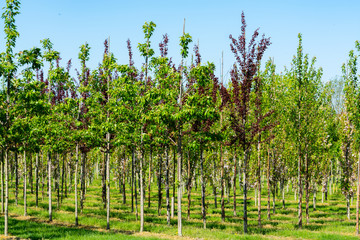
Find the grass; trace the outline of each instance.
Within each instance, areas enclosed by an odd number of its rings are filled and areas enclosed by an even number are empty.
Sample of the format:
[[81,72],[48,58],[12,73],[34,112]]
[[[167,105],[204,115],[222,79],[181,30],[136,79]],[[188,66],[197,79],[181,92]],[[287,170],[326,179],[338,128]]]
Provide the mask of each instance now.
[[[131,211],[131,200],[129,188],[127,190],[127,204],[122,204],[122,197],[115,185],[111,186],[111,200],[110,231],[106,231],[106,213],[101,200],[100,180],[96,180],[87,189],[84,209],[79,215],[80,227],[74,227],[74,192],[64,199],[58,210],[56,196],[53,196],[53,223],[48,223],[48,200],[46,193],[43,200],[40,194],[39,206],[35,208],[35,201],[34,194],[28,193],[28,217],[22,217],[23,211],[22,190],[19,194],[18,206],[15,205],[13,188],[10,192],[10,204],[9,211],[10,215],[9,232],[12,236],[28,239],[94,239],[98,240],[107,239],[175,239],[177,235],[177,217],[171,218],[171,226],[167,226],[166,220],[165,197],[163,197],[161,215],[157,215],[157,187],[154,181],[151,196],[151,208],[147,207],[148,201],[146,192],[145,211],[145,234],[138,234],[140,226],[135,213]],[[229,202],[225,199],[226,221],[221,223],[220,212],[220,204],[215,208],[212,190],[208,188],[206,201],[208,205],[207,220],[207,229],[203,229],[200,200],[201,198],[200,189],[194,189],[192,195],[191,217],[187,220],[187,197],[185,192],[183,200],[183,235],[189,238],[214,239],[359,239],[355,234],[355,200],[351,208],[351,221],[346,218],[346,200],[340,193],[336,192],[329,196],[329,200],[321,204],[321,193],[317,205],[317,211],[313,210],[310,203],[310,222],[306,225],[305,210],[303,212],[303,220],[304,226],[301,230],[297,228],[297,205],[292,192],[286,193],[286,209],[282,209],[282,204],[278,198],[276,202],[276,214],[271,213],[271,220],[266,220],[266,212],[267,194],[263,191],[262,207],[262,228],[257,227],[257,207],[254,203],[254,192],[250,191],[250,196],[248,208],[249,228],[249,234],[243,235],[242,206],[242,197],[238,191],[237,204],[237,216],[233,216],[232,195]],[[3,218],[0,218],[0,225],[3,225]]]

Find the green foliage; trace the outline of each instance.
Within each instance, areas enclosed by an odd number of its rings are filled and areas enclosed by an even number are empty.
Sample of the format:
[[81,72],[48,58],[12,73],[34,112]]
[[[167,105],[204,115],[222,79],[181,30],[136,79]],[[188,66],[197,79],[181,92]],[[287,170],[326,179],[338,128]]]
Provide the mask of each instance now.
[[188,51],[189,47],[188,45],[192,42],[192,38],[188,33],[184,33],[180,38],[180,44],[179,44],[181,48],[181,54],[182,58],[186,58],[188,55]]
[[149,58],[153,56],[154,54],[154,50],[150,48],[151,46],[151,44],[150,39],[153,34],[154,30],[155,30],[156,24],[151,21],[150,23],[146,22],[145,23],[142,28],[145,35],[145,38],[146,42],[142,44],[140,43],[138,44],[138,48],[142,57],[143,55],[145,58]]

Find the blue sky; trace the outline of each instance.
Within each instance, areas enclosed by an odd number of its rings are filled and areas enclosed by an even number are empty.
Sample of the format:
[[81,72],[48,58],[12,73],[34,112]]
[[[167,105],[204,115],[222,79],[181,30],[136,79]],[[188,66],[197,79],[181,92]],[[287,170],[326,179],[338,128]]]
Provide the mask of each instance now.
[[[128,59],[126,44],[128,37],[132,42],[136,65],[139,66],[143,60],[136,49],[137,43],[143,42],[143,34],[141,28],[145,21],[154,21],[157,25],[152,41],[152,45],[158,54],[158,46],[163,34],[168,33],[170,39],[169,46],[169,55],[179,64],[180,54],[179,39],[181,35],[184,18],[186,18],[186,32],[190,33],[195,42],[199,41],[202,58],[203,62],[207,61],[214,62],[219,69],[222,50],[224,53],[224,65],[225,73],[229,70],[234,61],[234,57],[229,48],[229,35],[238,36],[240,32],[241,22],[241,12],[244,11],[248,26],[247,32],[252,33],[256,28],[260,27],[260,32],[271,38],[272,44],[265,54],[264,59],[273,58],[277,67],[277,71],[281,72],[285,66],[289,66],[298,44],[297,33],[303,33],[304,51],[312,57],[316,55],[318,67],[322,67],[324,71],[323,80],[325,81],[341,74],[341,64],[346,61],[349,50],[353,49],[355,40],[360,40],[360,1],[351,0],[347,1],[311,1],[307,0],[271,1],[232,1],[228,0],[216,1],[206,0],[191,1],[187,0],[177,1],[158,1],[140,0],[136,1],[106,0],[101,1],[89,0],[22,0],[21,13],[17,18],[17,24],[20,36],[17,42],[17,51],[40,45],[40,39],[49,38],[54,44],[54,48],[60,52],[64,63],[72,57],[74,68],[79,67],[77,58],[80,44],[88,42],[91,47],[89,67],[95,68],[102,58],[104,39],[110,36],[111,48],[120,63],[127,63]],[[4,51],[4,40],[0,46],[0,51]],[[4,33],[0,32],[0,38],[4,39]],[[5,0],[0,4],[3,8]]]

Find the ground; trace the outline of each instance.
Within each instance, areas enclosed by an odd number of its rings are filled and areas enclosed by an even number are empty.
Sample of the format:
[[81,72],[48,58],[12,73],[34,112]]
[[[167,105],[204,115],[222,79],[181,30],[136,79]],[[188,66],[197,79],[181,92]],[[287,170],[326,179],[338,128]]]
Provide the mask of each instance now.
[[[128,187],[126,204],[122,204],[122,197],[115,185],[111,187],[111,230],[106,232],[106,212],[101,201],[101,195],[100,181],[96,180],[89,187],[86,194],[85,205],[83,212],[79,214],[79,227],[74,227],[74,196],[73,191],[68,197],[64,199],[58,210],[55,192],[53,198],[53,222],[48,223],[48,200],[45,192],[44,199],[40,191],[39,207],[35,207],[34,194],[28,193],[28,216],[23,217],[23,208],[22,194],[20,190],[18,206],[15,205],[13,188],[10,192],[9,229],[10,235],[21,239],[92,239],[96,240],[115,239],[180,239],[177,235],[177,219],[176,215],[171,221],[171,226],[167,226],[166,219],[165,199],[163,196],[161,216],[157,215],[157,188],[155,182],[152,187],[151,208],[147,207],[147,197],[145,204],[145,233],[139,233],[140,224],[135,214],[131,212],[131,196]],[[267,192],[263,192],[262,204],[263,208],[262,214],[263,228],[257,228],[257,208],[254,203],[254,192],[250,191],[249,198],[249,234],[243,235],[242,208],[242,196],[238,192],[237,205],[237,216],[233,217],[232,202],[232,195],[228,201],[226,197],[226,220],[222,224],[220,216],[220,203],[215,209],[212,189],[208,189],[207,205],[208,203],[207,229],[203,229],[200,201],[200,189],[193,189],[192,199],[191,218],[187,220],[187,195],[184,193],[183,204],[183,239],[327,239],[358,239],[355,233],[355,200],[351,206],[351,220],[347,219],[345,197],[338,191],[329,195],[328,201],[321,203],[321,193],[316,194],[320,197],[317,201],[317,208],[315,212],[310,203],[310,222],[306,225],[305,212],[304,208],[304,226],[301,230],[297,228],[297,204],[292,191],[286,192],[286,208],[283,209],[280,199],[276,199],[276,210],[274,215],[271,211],[271,220],[266,219]],[[0,226],[3,226],[3,218],[0,218]]]

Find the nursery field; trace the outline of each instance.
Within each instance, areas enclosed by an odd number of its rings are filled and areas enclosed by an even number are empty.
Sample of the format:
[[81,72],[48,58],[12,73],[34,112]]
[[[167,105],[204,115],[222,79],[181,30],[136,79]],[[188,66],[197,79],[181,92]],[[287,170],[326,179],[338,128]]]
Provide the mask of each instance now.
[[[271,220],[267,220],[267,193],[263,192],[262,205],[262,228],[257,227],[257,208],[254,201],[254,191],[249,191],[248,211],[249,225],[248,234],[243,235],[242,208],[242,197],[237,197],[237,217],[233,216],[232,194],[229,201],[225,198],[226,215],[225,222],[221,222],[221,215],[220,204],[215,208],[213,195],[209,192],[209,196],[206,200],[208,208],[207,229],[203,229],[201,213],[201,199],[200,188],[193,190],[192,199],[191,216],[187,219],[187,199],[183,196],[183,237],[177,237],[177,220],[175,208],[175,217],[171,219],[171,226],[167,226],[166,216],[165,199],[161,200],[163,205],[160,216],[158,216],[158,199],[156,185],[152,186],[153,190],[151,197],[151,205],[148,209],[147,198],[144,210],[145,214],[144,232],[139,234],[140,222],[136,218],[136,208],[131,213],[131,194],[128,190],[126,204],[122,204],[122,195],[113,185],[111,189],[111,215],[110,222],[111,230],[106,230],[106,211],[101,199],[101,182],[97,180],[88,187],[83,211],[79,215],[79,227],[74,227],[74,193],[69,194],[67,198],[63,199],[58,209],[56,203],[57,199],[53,197],[53,223],[48,223],[48,200],[46,193],[42,201],[40,193],[39,207],[35,207],[35,202],[34,194],[28,193],[28,216],[23,217],[23,209],[22,194],[19,194],[18,207],[13,200],[9,202],[9,230],[10,236],[15,236],[21,239],[154,239],[284,239],[357,239],[355,232],[355,200],[351,206],[351,220],[347,219],[345,197],[338,192],[329,195],[327,201],[321,202],[321,192],[319,192],[315,212],[310,205],[310,217],[309,224],[305,224],[301,230],[297,228],[297,202],[294,198],[294,193],[290,190],[285,194],[286,200],[285,204],[286,208],[282,209],[282,203],[280,195],[276,200],[275,212],[274,214],[271,200]],[[3,225],[3,218],[0,218],[0,225]],[[10,190],[10,199],[11,197],[14,193]]]
[[[248,31],[245,13],[241,12],[238,32],[229,33],[229,47],[234,58],[230,69],[224,69],[224,52],[195,41],[197,35],[190,35],[184,18],[181,36],[171,37],[152,21],[146,21],[138,31],[143,33],[143,39],[126,39],[126,55],[114,55],[122,45],[109,36],[104,40],[103,53],[95,54],[87,40],[80,47],[72,59],[66,59],[49,37],[40,40],[35,47],[18,51],[16,42],[20,35],[15,20],[21,9],[21,0],[7,0],[3,9],[4,51],[0,53],[0,215],[0,232],[4,238],[27,239],[294,239],[358,239],[360,235],[360,76],[359,68],[360,42],[356,41],[345,62],[340,67],[342,75],[331,80],[323,78],[323,69],[317,66],[316,57],[305,52],[302,33],[298,33],[298,44],[284,69],[277,67],[273,58],[265,59],[264,55],[272,44],[271,33],[265,35],[258,29]],[[221,57],[219,65],[202,58],[210,51],[220,51]],[[168,42],[177,40],[177,56]],[[90,63],[94,57],[98,64],[93,68]]]

